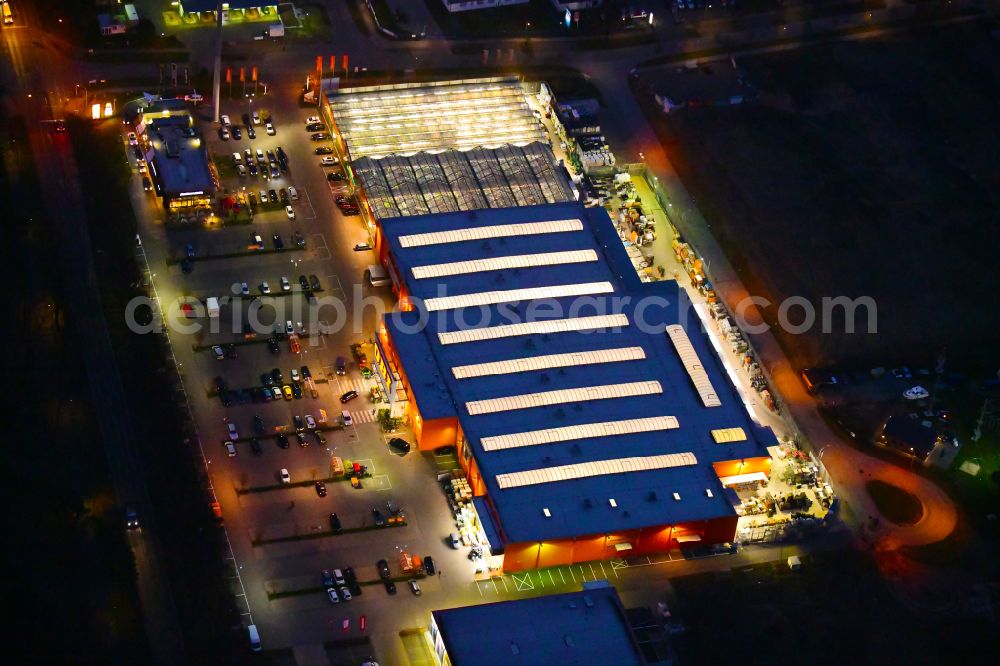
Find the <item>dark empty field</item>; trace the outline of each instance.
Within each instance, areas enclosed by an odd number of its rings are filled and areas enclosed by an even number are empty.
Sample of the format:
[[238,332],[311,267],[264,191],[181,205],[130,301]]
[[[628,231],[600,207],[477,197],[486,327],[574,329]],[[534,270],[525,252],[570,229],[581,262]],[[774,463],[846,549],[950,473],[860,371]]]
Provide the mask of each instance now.
[[[873,297],[878,305],[877,335],[819,332],[796,336],[777,331],[783,345],[797,366],[837,362],[856,363],[927,362],[947,346],[949,364],[977,365],[991,374],[1000,364],[1000,310],[995,301],[1000,289],[1000,143],[1000,41],[991,37],[988,23],[969,23],[876,40],[840,43],[743,59],[738,63],[761,94],[756,102],[740,107],[704,107],[651,116],[668,154],[750,290],[776,303],[789,296],[802,296],[817,305],[822,297]],[[776,322],[776,307],[764,312],[767,322]],[[656,87],[655,73],[642,78]]]

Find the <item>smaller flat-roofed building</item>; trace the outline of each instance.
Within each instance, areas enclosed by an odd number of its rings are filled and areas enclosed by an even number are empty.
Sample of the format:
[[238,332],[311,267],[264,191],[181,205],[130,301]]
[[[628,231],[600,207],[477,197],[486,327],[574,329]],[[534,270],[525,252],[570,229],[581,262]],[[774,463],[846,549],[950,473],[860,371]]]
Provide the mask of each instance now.
[[588,585],[581,591],[443,610],[432,611],[430,632],[436,658],[441,666],[507,666],[545,664],[564,666],[598,664],[620,666],[645,666],[647,662],[631,629],[618,594],[606,581]]
[[512,5],[525,4],[531,0],[441,0],[445,8],[452,13],[472,10],[493,8]]
[[195,129],[191,118],[186,108],[182,113],[174,102],[183,104],[183,100],[163,100],[171,103],[155,107],[150,114],[144,112],[141,126],[145,133],[149,148],[145,156],[158,194],[162,197],[163,205],[167,210],[174,211],[212,206],[217,188],[209,166],[205,142]]
[[[267,0],[227,0],[222,3],[223,12],[256,10],[255,17],[259,16],[266,20],[268,16],[273,21],[280,21],[277,9],[278,3]],[[181,0],[178,4],[178,10],[181,15],[206,13],[214,15],[218,5],[217,0]]]

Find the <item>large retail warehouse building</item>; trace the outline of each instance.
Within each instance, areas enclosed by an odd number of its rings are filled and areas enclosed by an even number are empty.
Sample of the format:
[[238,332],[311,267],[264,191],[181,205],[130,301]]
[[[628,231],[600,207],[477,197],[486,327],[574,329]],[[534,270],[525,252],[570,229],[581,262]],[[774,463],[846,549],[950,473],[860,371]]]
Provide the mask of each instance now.
[[402,401],[421,450],[455,444],[477,501],[478,515],[497,565],[507,571],[664,551],[692,542],[716,543],[733,540],[738,517],[723,486],[762,478],[771,472],[766,447],[776,443],[772,432],[754,422],[702,329],[698,313],[674,281],[641,283],[605,211],[576,204],[549,205],[408,217],[382,221],[391,269],[401,281],[401,304],[408,310],[386,318],[377,335],[379,370],[394,384],[393,399]]

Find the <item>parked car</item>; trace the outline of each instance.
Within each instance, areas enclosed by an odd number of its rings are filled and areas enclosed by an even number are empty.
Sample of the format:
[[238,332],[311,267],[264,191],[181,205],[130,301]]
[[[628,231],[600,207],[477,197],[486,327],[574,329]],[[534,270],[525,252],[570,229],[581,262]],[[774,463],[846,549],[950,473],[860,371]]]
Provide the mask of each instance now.
[[428,576],[434,576],[436,572],[435,567],[432,556],[425,556],[423,560],[423,566]]
[[327,494],[327,490],[324,482],[320,481],[315,481],[315,488],[316,492],[319,497],[325,497]]
[[273,136],[276,135],[276,129],[269,118],[265,123],[266,134]]
[[331,587],[331,588],[327,589],[327,595],[329,600],[331,604],[337,604],[341,601],[335,588]]
[[307,428],[311,430],[315,430],[317,426],[316,422],[314,418],[311,414],[305,414],[305,423]]
[[328,155],[326,155],[321,158],[321,166],[334,166],[338,164],[338,161],[336,157]]
[[253,428],[255,433],[260,434],[264,434],[264,423],[263,418],[259,415],[254,415],[253,422]]
[[318,278],[315,274],[310,274],[309,279],[309,283],[311,290],[317,291],[321,290],[321,284]]
[[308,125],[310,124],[322,122],[320,117],[316,116],[310,116],[305,120],[305,124]]
[[287,190],[289,199],[291,201],[298,201],[299,197],[297,190],[294,186],[289,186]]
[[339,589],[339,593],[345,602],[352,600],[352,594],[346,586],[341,586]]
[[388,594],[395,595],[397,591],[396,587],[393,581],[389,580],[385,580],[384,583],[385,588]]
[[237,454],[237,450],[234,442],[230,441],[225,441],[225,447],[228,457],[235,457]]
[[239,438],[238,430],[235,424],[231,422],[227,422],[227,427],[228,433],[231,439],[235,440]]
[[282,484],[290,484],[290,476],[289,472],[287,468],[282,468],[279,472],[279,477]]
[[306,291],[309,289],[309,285],[308,281],[304,275],[299,275],[298,282],[300,287],[302,291]]
[[291,290],[291,284],[286,276],[282,276],[280,279],[281,290],[284,292],[287,292]]
[[285,211],[287,219],[292,220],[296,220],[296,213],[291,205],[285,205]]
[[333,576],[331,571],[327,569],[323,569],[321,572],[321,585],[325,588],[334,587],[334,581]]
[[274,234],[272,238],[273,245],[276,250],[281,250],[285,247],[283,241],[279,234]]
[[420,596],[422,593],[418,583],[416,579],[408,579],[408,585],[411,591],[414,596]]
[[329,517],[331,531],[338,532],[342,530],[342,525],[340,520],[336,513],[331,513]]
[[338,356],[336,359],[336,375],[346,375],[346,359],[342,356]]
[[239,126],[232,126],[231,128],[232,138],[235,140],[240,140],[242,137],[242,132]]
[[325,130],[325,126],[320,122],[313,122],[315,123],[310,123],[306,125],[306,130],[310,132],[319,132]]
[[331,171],[327,173],[327,181],[341,181],[347,179],[343,173],[336,171]]
[[379,574],[380,578],[384,580],[388,580],[391,576],[387,561],[385,559],[381,559],[377,561],[377,567]]
[[320,155],[328,155],[333,153],[334,149],[330,146],[320,146],[315,149],[315,154]]
[[279,433],[276,438],[277,443],[279,447],[285,449],[289,448],[289,444],[287,436],[283,433]]
[[311,134],[310,139],[313,141],[324,141],[330,139],[330,135],[325,132],[318,132]]
[[304,428],[304,421],[300,415],[293,415],[293,423],[296,431],[302,431]]
[[255,437],[250,439],[250,447],[254,455],[259,456],[263,455],[263,450],[260,441]]
[[268,340],[268,345],[269,349],[272,354],[276,354],[280,353],[280,346],[277,340],[273,337]]
[[261,294],[265,295],[270,294],[271,290],[268,282],[264,281],[259,286],[259,290]]
[[389,440],[389,447],[399,452],[404,455],[410,452],[411,447],[410,443],[405,440],[401,438],[396,437]]
[[386,524],[385,518],[379,509],[372,509],[374,523],[376,527],[384,527]]
[[225,353],[222,347],[218,345],[212,347],[213,351],[217,360],[225,360]]

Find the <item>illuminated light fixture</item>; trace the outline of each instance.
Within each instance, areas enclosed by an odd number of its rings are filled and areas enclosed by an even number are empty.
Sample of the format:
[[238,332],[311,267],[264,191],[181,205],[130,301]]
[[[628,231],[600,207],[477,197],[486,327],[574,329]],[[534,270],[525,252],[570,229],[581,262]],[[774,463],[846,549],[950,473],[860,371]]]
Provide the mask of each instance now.
[[680,501],[681,500],[681,496],[678,492],[674,492],[672,495],[674,500],[676,501]]
[[412,267],[412,273],[416,279],[434,278],[490,271],[594,262],[598,261],[597,253],[593,250],[575,250],[569,251],[508,256]]
[[91,109],[92,119],[97,120],[101,119],[101,103],[93,103]]
[[104,117],[111,117],[113,114],[113,106],[111,102],[106,102],[104,109]]
[[607,281],[589,283],[569,284],[507,290],[501,290],[425,299],[424,304],[427,311],[431,312],[504,303],[542,299],[550,299],[613,293],[615,287]]
[[625,347],[530,357],[453,367],[452,372],[457,379],[463,379],[494,375],[511,374],[547,369],[619,362],[645,359],[646,355],[642,347]]
[[714,495],[711,489],[706,488],[705,493],[706,491],[706,495],[708,498],[712,498],[715,496]]
[[539,468],[517,472],[498,474],[495,478],[500,490],[586,478],[698,465],[698,460],[693,452],[685,452],[641,457],[633,457],[610,459],[551,467]]
[[608,503],[609,501],[609,505],[613,508],[617,508],[617,503],[615,499],[613,498],[609,498]]
[[601,385],[516,395],[466,402],[465,406],[470,415],[479,415],[571,403],[660,394],[664,392],[660,381],[648,380],[635,382]]
[[549,509],[546,507],[547,508],[543,508],[543,515],[548,518],[552,515]]
[[679,427],[677,419],[671,415],[644,418],[592,423],[486,437],[480,438],[484,451],[491,451],[577,440],[675,429]]

